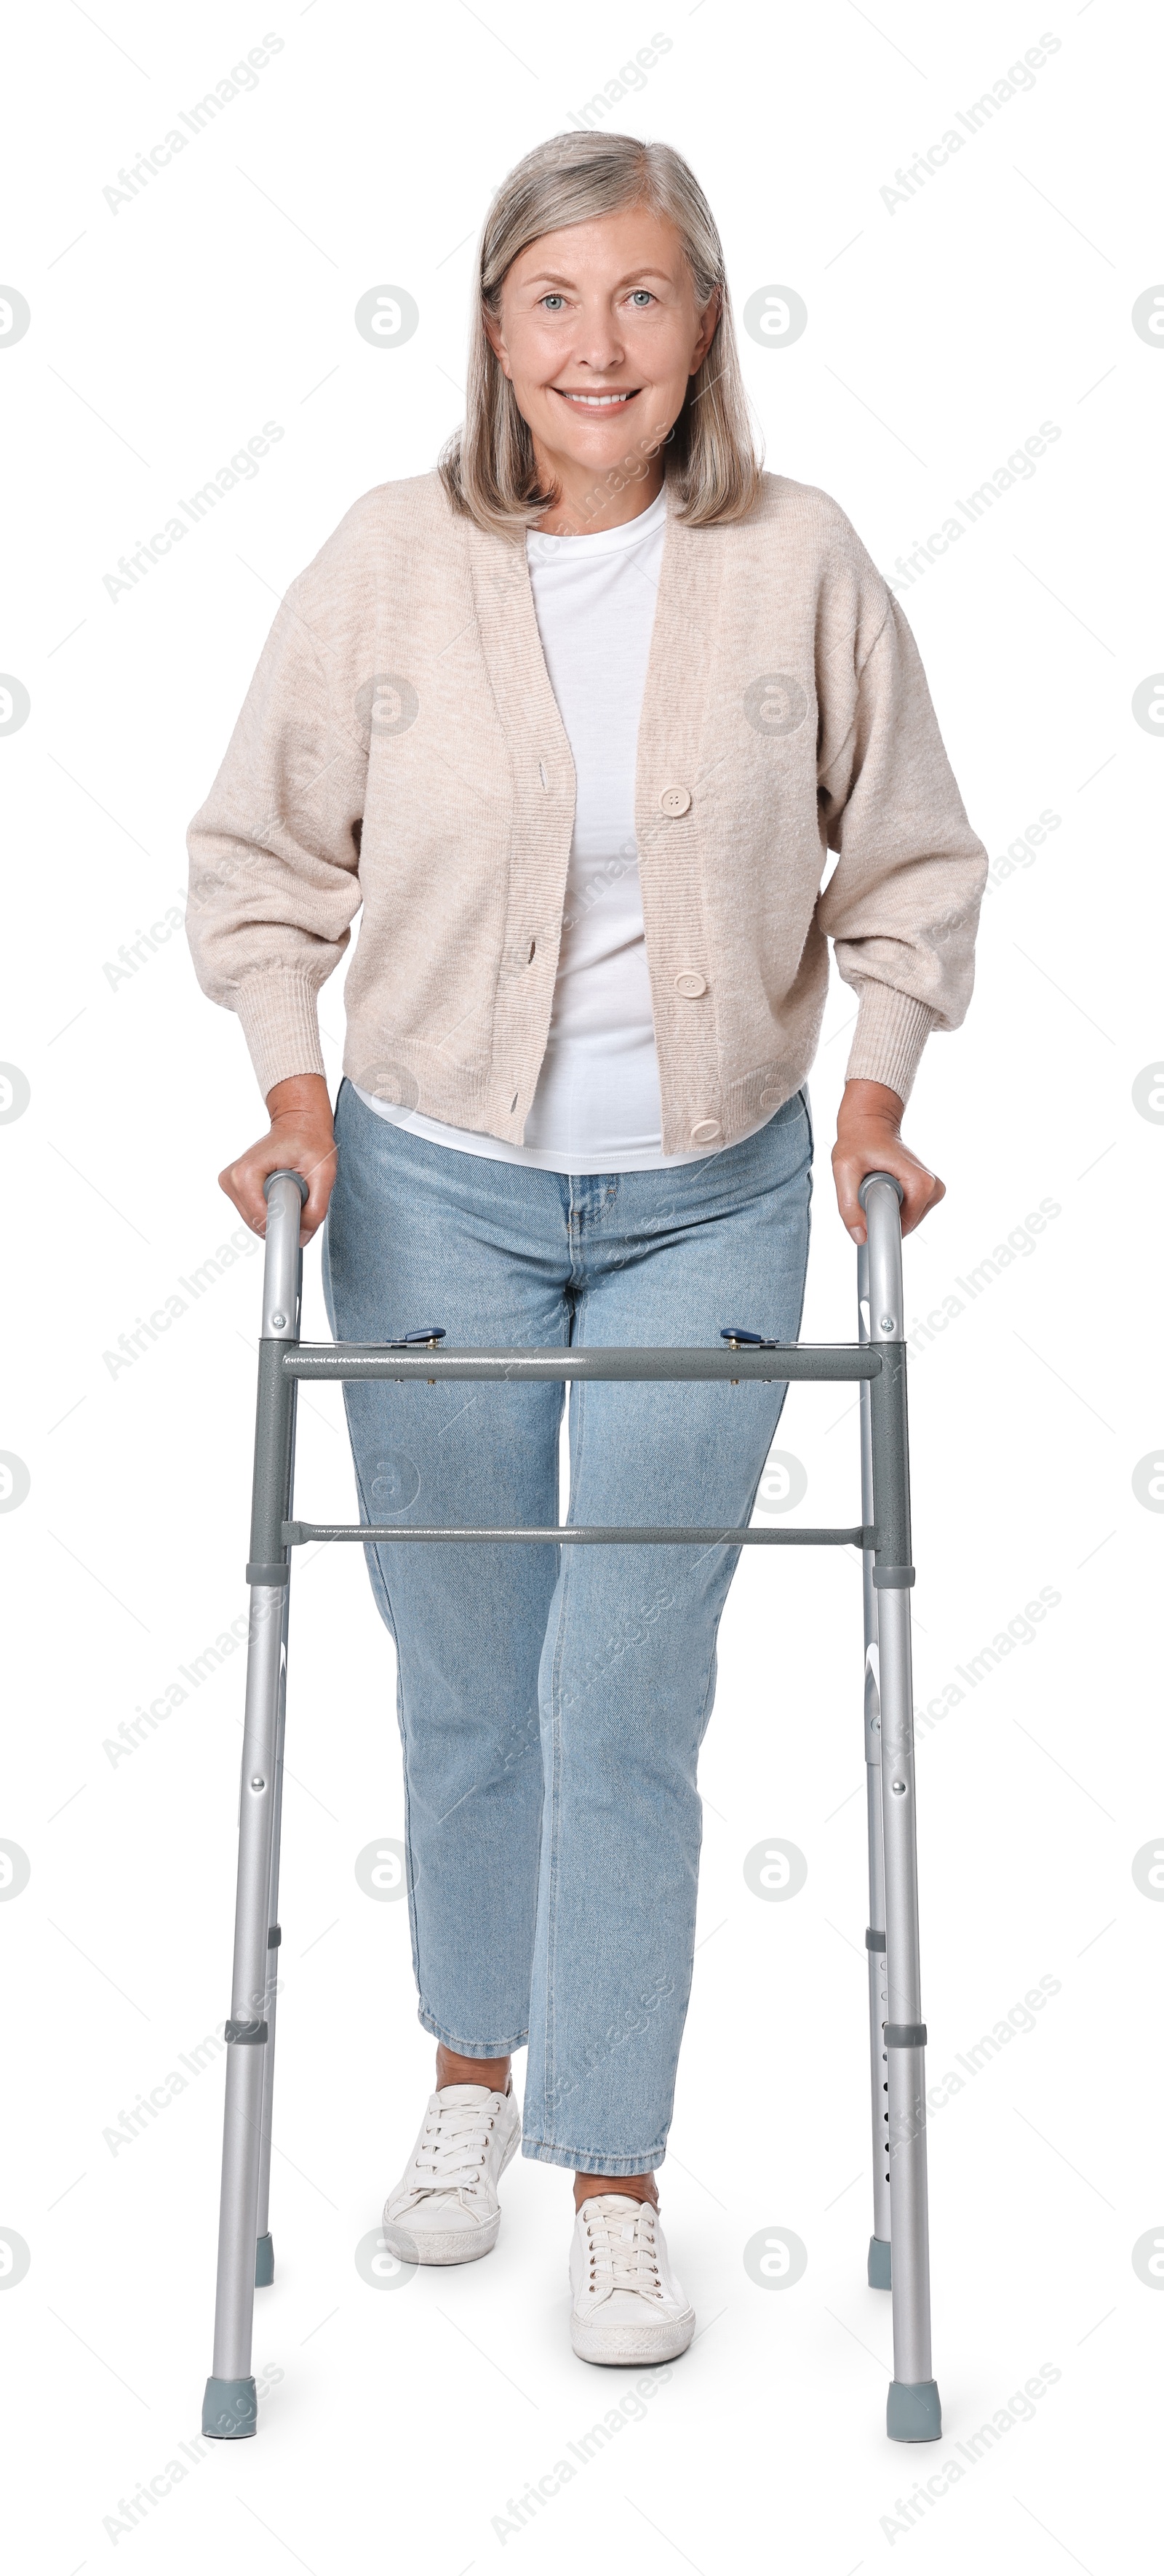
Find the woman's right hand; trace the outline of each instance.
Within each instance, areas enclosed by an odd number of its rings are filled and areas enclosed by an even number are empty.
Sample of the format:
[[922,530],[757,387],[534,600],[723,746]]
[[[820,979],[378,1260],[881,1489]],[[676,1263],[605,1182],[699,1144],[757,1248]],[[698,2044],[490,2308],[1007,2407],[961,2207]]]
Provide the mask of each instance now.
[[326,1082],[321,1075],[299,1075],[277,1084],[266,1097],[271,1120],[270,1132],[219,1174],[220,1185],[255,1235],[265,1236],[268,1215],[262,1187],[270,1174],[281,1169],[299,1171],[309,1185],[309,1196],[302,1210],[300,1244],[306,1245],[324,1220],[334,1181],[337,1161],[331,1104]]

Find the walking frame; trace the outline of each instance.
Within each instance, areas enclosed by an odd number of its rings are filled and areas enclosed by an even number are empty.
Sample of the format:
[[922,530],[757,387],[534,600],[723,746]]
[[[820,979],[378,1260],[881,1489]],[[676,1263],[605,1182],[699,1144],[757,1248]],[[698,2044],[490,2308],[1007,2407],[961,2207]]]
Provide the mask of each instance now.
[[[855,1344],[777,1343],[729,1325],[718,1348],[442,1349],[443,1329],[429,1326],[382,1345],[301,1343],[299,1221],[308,1186],[297,1172],[269,1176],[251,1532],[251,1605],[242,1763],[231,2017],[226,2024],[226,2086],[213,2364],[203,2408],[203,2434],[230,2440],[255,2434],[258,2408],[251,2359],[254,2292],[274,2280],[269,2198],[279,1924],[278,1894],[291,1550],[309,1541],[858,1546],[863,1554],[869,1897],[868,1953],[874,2221],[866,2274],[871,2287],[892,2290],[893,2372],[887,2399],[887,2436],[896,2441],[936,2441],[942,2426],[931,2360],[924,2056],[926,2030],[921,2018],[909,1587],[913,1587],[899,1185],[885,1173],[870,1174],[860,1187],[869,1240],[858,1253],[859,1341]],[[292,1518],[296,1404],[298,1382],[573,1381],[857,1381],[860,1392],[862,1523],[856,1527],[695,1528],[661,1527],[518,1529],[316,1524]]]

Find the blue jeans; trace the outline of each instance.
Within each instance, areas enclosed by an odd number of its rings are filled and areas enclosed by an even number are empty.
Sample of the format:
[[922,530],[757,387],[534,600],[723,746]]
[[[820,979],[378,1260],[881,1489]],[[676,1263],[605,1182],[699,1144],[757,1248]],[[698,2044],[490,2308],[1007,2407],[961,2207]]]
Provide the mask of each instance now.
[[[714,1697],[717,1625],[740,1551],[734,1547],[378,1544],[366,1550],[375,1597],[396,1644],[406,1798],[407,1882],[420,2022],[456,2052],[498,2057],[528,2042],[523,2153],[579,2171],[623,2175],[652,2171],[663,2159],[692,1970],[701,1820],[696,1761]],[[460,1346],[715,1345],[725,1322],[785,1340],[798,1335],[808,1248],[812,1137],[803,1093],[747,1141],[687,1167],[580,1178],[460,1153],[379,1120],[344,1083],[337,1103],[338,1174],[326,1227],[323,1282],[333,1333],[345,1340],[378,1342],[435,1321]],[[377,1523],[556,1525],[562,1385],[376,1384],[344,1388],[362,1517]],[[573,1384],[570,1397],[571,1522],[747,1525],[786,1388],[758,1384]]]

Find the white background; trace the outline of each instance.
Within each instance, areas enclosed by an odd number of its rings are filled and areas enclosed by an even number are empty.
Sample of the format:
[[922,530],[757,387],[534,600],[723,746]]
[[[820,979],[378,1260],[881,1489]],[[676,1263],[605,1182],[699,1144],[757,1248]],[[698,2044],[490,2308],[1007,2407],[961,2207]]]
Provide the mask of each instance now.
[[[30,693],[29,720],[0,740],[9,822],[7,984],[0,1052],[32,1089],[0,1135],[10,1227],[1,1444],[32,1477],[2,1528],[19,1662],[0,1829],[31,1861],[28,1887],[0,1908],[9,2007],[3,2224],[31,2249],[28,2274],[2,2298],[11,2563],[69,2576],[119,2555],[139,2570],[403,2567],[734,2571],[746,2554],[831,2576],[872,2567],[1124,2571],[1150,2551],[1164,2300],[1132,2269],[1132,2246],[1161,2223],[1156,1971],[1164,1914],[1132,1881],[1132,1859],[1163,1827],[1155,1614],[1161,1525],[1131,1481],[1163,1430],[1156,1362],[1159,1124],[1133,1106],[1132,1083],[1163,1049],[1152,797],[1164,751],[1131,710],[1164,647],[1147,539],[1157,515],[1164,343],[1136,335],[1131,306],[1164,272],[1150,196],[1160,76],[1147,10],[819,6],[385,8],[326,0],[291,14],[52,1],[9,31],[7,279],[31,305],[31,328],[0,355],[9,419],[2,664]],[[427,468],[458,415],[474,233],[505,169],[605,87],[659,26],[672,49],[607,119],[687,152],[721,222],[737,314],[757,287],[793,285],[810,316],[795,346],[741,344],[770,466],[835,494],[886,572],[1047,420],[1062,435],[904,595],[967,808],[996,862],[1045,808],[1059,826],[991,885],[968,1027],[929,1046],[908,1123],[950,1194],[908,1253],[909,1316],[925,1316],[1044,1199],[1061,1212],[912,1362],[918,1709],[1047,1586],[1060,1601],[919,1743],[923,1972],[933,2085],[1043,1977],[1058,1983],[1044,2009],[932,2115],[933,2339],[946,2436],[924,2452],[885,2441],[890,2303],[863,2284],[869,2213],[859,1575],[849,1557],[747,1554],[723,1624],[720,1694],[706,1749],[701,1941],[663,2201],[672,2250],[705,2329],[688,2357],[557,2496],[510,2511],[626,2389],[572,2359],[567,2330],[568,2177],[519,2160],[492,2259],[379,2295],[353,2264],[414,2134],[431,2058],[415,2019],[404,1907],[360,1892],[355,1855],[402,1824],[391,1658],[356,1551],[300,1564],[293,1603],[273,2225],[279,2278],[257,2301],[255,2361],[270,2379],[257,2440],[186,2457],[210,2360],[222,2056],[116,2153],[105,2138],[228,2010],[242,1651],[116,1762],[117,1731],[243,1614],[259,1261],[242,1259],[125,1370],[102,1358],[230,1233],[216,1171],[261,1125],[238,1028],[201,998],[180,934],[115,984],[104,968],[179,897],[185,826],[213,777],[280,593],[362,490]],[[854,1256],[830,1206],[826,1159],[852,997],[834,984],[812,1095],[822,1157],[806,1335],[852,1335]],[[840,1390],[794,1390],[778,1438],[807,1468],[806,1520],[857,1515],[856,1419]],[[114,213],[101,193],[271,26],[284,48],[199,139]],[[114,601],[102,578],[270,419],[285,436],[189,538]],[[879,192],[1048,28],[1060,50],[961,152],[892,211]],[[301,1508],[352,1516],[338,1391],[318,1391],[300,1411]],[[421,313],[407,346],[372,348],[352,326],[356,298],[381,282],[406,286]],[[804,1892],[768,1905],[745,1886],[744,1855],[777,1834],[807,1856]],[[745,2274],[744,2244],[783,2226],[808,2247],[805,2277],[775,2296]],[[977,2460],[959,2452],[1044,2363],[1060,2376]],[[316,1248],[307,1259],[306,1330],[325,1333]],[[337,1079],[343,1020],[338,978],[322,1009]]]

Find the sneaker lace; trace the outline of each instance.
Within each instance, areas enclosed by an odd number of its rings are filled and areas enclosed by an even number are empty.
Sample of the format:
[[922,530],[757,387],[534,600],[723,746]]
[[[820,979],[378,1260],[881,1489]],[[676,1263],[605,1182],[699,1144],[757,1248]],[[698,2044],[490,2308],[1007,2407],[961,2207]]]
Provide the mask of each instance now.
[[473,2104],[444,2102],[434,2097],[408,2179],[414,2195],[473,2188],[480,2181],[488,2150],[488,2138],[496,2120],[497,2098],[488,2095],[483,2102]]
[[662,2297],[655,2233],[655,2210],[650,2202],[631,2203],[624,2196],[600,2195],[582,2205],[590,2266],[590,2289],[594,2292],[610,2283],[614,2290],[652,2297]]

